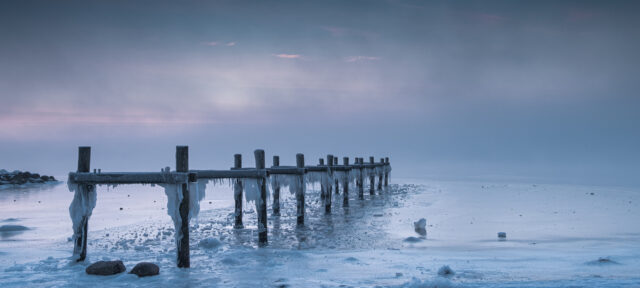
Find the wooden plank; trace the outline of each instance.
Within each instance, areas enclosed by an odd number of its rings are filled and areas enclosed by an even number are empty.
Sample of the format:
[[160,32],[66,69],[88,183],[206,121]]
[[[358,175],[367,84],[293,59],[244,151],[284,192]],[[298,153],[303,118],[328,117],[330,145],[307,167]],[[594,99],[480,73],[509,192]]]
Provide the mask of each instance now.
[[165,183],[168,184],[185,183],[188,179],[188,173],[180,172],[173,172],[169,173],[159,172],[113,172],[95,173],[86,172],[82,173],[69,173],[69,181],[85,184],[161,184]]

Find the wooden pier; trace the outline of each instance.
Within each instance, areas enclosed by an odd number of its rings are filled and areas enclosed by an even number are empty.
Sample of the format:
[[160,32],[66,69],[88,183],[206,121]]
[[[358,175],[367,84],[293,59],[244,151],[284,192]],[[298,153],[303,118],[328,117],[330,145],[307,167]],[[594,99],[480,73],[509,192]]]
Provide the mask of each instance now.
[[[331,213],[332,191],[338,194],[340,185],[343,189],[343,207],[349,207],[349,185],[354,179],[357,187],[359,199],[364,199],[364,181],[368,176],[370,194],[375,194],[375,179],[378,175],[377,191],[389,185],[390,158],[381,158],[379,163],[374,162],[374,157],[369,157],[369,163],[364,163],[363,158],[354,158],[354,163],[350,164],[349,157],[343,157],[343,165],[338,165],[338,158],[328,154],[325,162],[321,157],[317,166],[305,166],[304,154],[296,154],[296,166],[281,166],[279,156],[273,156],[273,165],[267,169],[265,161],[265,151],[259,149],[254,151],[256,168],[243,168],[241,154],[234,154],[234,167],[227,170],[194,170],[189,168],[189,159],[188,146],[176,146],[176,171],[169,171],[168,167],[160,172],[90,172],[91,147],[79,147],[77,172],[69,173],[68,182],[69,186],[75,193],[71,208],[79,210],[71,215],[74,222],[74,254],[78,262],[86,259],[88,223],[96,198],[96,185],[149,184],[154,184],[164,187],[176,187],[178,203],[173,216],[176,231],[177,257],[177,266],[181,268],[190,268],[189,239],[190,191],[199,180],[229,179],[233,186],[235,206],[234,221],[234,229],[243,229],[243,192],[248,188],[243,185],[250,179],[258,184],[258,199],[255,200],[257,213],[259,247],[268,244],[267,205],[267,186],[271,177],[288,177],[286,184],[295,195],[296,205],[297,225],[304,225],[306,185],[310,182],[306,177],[319,177],[322,201],[326,213]],[[273,191],[272,213],[276,217],[280,216],[281,203],[280,198],[281,183],[276,180],[271,182]],[[334,176],[340,174],[342,178]]]

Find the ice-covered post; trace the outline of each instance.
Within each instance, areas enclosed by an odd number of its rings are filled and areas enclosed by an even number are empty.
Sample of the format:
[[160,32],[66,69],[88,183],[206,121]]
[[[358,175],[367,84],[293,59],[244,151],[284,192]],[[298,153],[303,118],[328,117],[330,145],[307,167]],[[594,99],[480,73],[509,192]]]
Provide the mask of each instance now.
[[[74,234],[78,237],[75,239],[74,254],[78,256],[77,261],[84,261],[86,257],[87,245],[88,222],[90,215],[83,215],[80,225],[76,227],[78,231],[74,231]],[[77,172],[90,172],[91,147],[84,146],[78,148],[78,159]],[[83,193],[83,199],[87,199],[91,196],[87,195],[93,191],[90,190],[96,189],[94,185],[77,184],[79,185],[77,193]]]
[[[235,219],[234,228],[239,229],[243,228],[243,186],[241,179],[234,179],[234,189],[235,211],[234,215]],[[237,169],[242,168],[242,154],[234,154],[234,168]]]
[[[346,171],[344,172],[346,176],[343,182],[343,207],[348,207],[349,205],[348,192],[349,194],[349,175],[350,171]],[[349,166],[349,157],[343,157],[343,164],[345,167]],[[336,189],[338,188],[336,185]]]
[[[375,174],[370,172],[369,173],[370,191],[370,195],[374,195],[375,193]],[[374,164],[374,157],[372,156],[370,156],[369,160],[370,164]]]
[[[280,216],[280,184],[275,181],[273,189],[274,189],[273,193],[273,202],[272,206],[273,210],[273,215],[276,216]],[[273,166],[275,167],[280,166],[279,156],[273,156]],[[277,178],[277,175],[273,176]]]
[[[189,235],[189,205],[190,201],[189,196],[189,187],[188,182],[182,183],[181,194],[182,192],[182,198],[179,207],[179,212],[181,220],[180,228],[182,235],[182,237],[177,244],[177,253],[178,261],[177,266],[180,268],[190,268]],[[185,173],[189,171],[188,158],[188,146],[176,146],[176,172],[181,172]]]
[[[267,207],[266,203],[267,199],[266,186],[266,178],[264,177],[257,180],[260,187],[260,196],[257,201],[256,206],[258,214],[258,221],[259,243],[261,245],[266,245],[268,241],[267,234],[268,236],[267,219]],[[258,149],[254,151],[256,167],[257,169],[261,170],[265,169],[265,154],[264,150]]]
[[[335,181],[335,186],[334,191],[335,189],[335,194],[339,194],[339,179],[336,178]],[[334,157],[334,160],[333,165],[336,166],[338,165],[338,157]]]
[[[359,169],[359,175],[357,181],[359,199],[364,199],[364,178],[362,165],[357,168]],[[359,157],[360,158],[356,158],[357,162],[357,164],[361,165],[363,164],[363,158]]]
[[389,167],[387,166],[391,165],[389,163],[389,157],[385,157],[385,161],[384,176],[384,185],[385,187],[388,186],[389,171]]
[[[304,174],[299,176],[299,184],[297,188],[296,194],[297,218],[297,225],[304,225],[305,198],[304,192],[306,184],[304,178]],[[297,168],[304,168],[304,155],[299,152],[296,156],[296,164]]]
[[[325,191],[326,189],[324,183],[322,180],[322,176],[320,180],[320,184],[321,190],[320,196],[322,201],[323,200],[324,202],[326,191]],[[319,165],[322,166],[324,165],[324,160],[323,158],[319,158]]]
[[380,163],[383,165],[379,168],[381,169],[375,169],[381,172],[379,173],[378,174],[378,185],[377,189],[380,190],[382,190],[383,179],[384,163],[384,158],[380,158]]
[[325,203],[325,213],[331,213],[332,192],[332,188],[331,177],[333,173],[332,168],[334,162],[334,158],[331,154],[327,155],[327,161],[328,165],[327,170],[327,176],[326,176],[329,181],[327,181],[325,200],[324,205]]

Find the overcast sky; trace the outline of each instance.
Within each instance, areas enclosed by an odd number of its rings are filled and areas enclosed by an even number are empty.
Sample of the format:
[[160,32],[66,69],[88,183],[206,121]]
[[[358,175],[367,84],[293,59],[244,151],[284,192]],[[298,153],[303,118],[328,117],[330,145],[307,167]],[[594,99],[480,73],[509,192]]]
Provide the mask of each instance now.
[[191,146],[191,168],[223,169],[232,165],[232,153],[244,153],[249,166],[254,148],[265,148],[267,155],[280,154],[284,165],[294,163],[294,153],[306,153],[308,163],[316,164],[318,157],[331,153],[341,156],[391,156],[395,175],[408,177],[519,178],[568,183],[620,185],[640,185],[640,80],[638,74],[640,43],[640,3],[634,1],[183,1],[171,3],[163,1],[0,1],[0,168],[62,174],[75,169],[77,145],[93,145],[93,167],[114,171],[159,171],[160,167],[174,166],[174,150],[177,143]]

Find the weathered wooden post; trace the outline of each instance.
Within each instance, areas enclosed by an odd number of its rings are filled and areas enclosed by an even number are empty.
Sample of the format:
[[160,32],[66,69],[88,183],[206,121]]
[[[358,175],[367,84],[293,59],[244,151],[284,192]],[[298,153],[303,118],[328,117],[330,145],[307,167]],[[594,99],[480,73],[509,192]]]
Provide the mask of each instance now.
[[[297,225],[304,225],[305,198],[304,192],[305,190],[305,185],[304,174],[299,176],[299,183],[298,188],[296,192],[297,220]],[[296,156],[296,164],[297,168],[304,168],[304,155],[299,152]]]
[[[332,195],[332,184],[329,180],[326,188],[325,203],[325,213],[331,213]],[[334,158],[331,154],[327,155],[327,161],[328,165],[327,170],[327,177],[330,181],[331,177],[333,174],[332,167],[334,162]]]
[[[381,172],[378,176],[379,176],[377,189],[380,190],[382,190],[383,178],[383,172]],[[380,158],[380,163],[383,164],[383,166],[380,167],[381,170],[384,171],[384,163],[384,158]]]
[[[80,235],[75,240],[74,255],[78,255],[77,262],[84,261],[86,257],[87,248],[88,228],[88,224],[89,216],[85,215],[82,219],[80,224],[78,227],[79,231],[74,231],[75,235]],[[78,148],[78,159],[77,172],[89,172],[90,170],[91,147],[87,146],[83,146]],[[87,199],[92,189],[96,189],[94,185],[78,184],[83,186],[78,188],[83,195],[84,199]]]
[[[177,244],[178,261],[177,266],[180,268],[190,268],[189,235],[189,205],[190,201],[189,196],[189,187],[188,183],[181,183],[182,187],[181,191],[182,195],[182,199],[179,205],[179,212],[181,220],[180,230],[182,234],[182,237]],[[185,173],[189,171],[188,158],[188,146],[176,146],[176,171]]]
[[[234,180],[234,190],[235,210],[234,214],[235,218],[234,229],[241,229],[244,227],[243,224],[243,187],[242,180],[238,178]],[[234,169],[238,169],[242,168],[242,154],[234,154]]]
[[[335,194],[339,194],[339,179],[336,178],[335,181],[335,186],[334,191],[335,189]],[[336,166],[338,165],[338,157],[334,157],[334,160],[333,165]]]
[[361,166],[363,163],[363,158],[356,158],[357,162],[359,171],[359,176],[357,180],[356,179],[357,182],[359,199],[364,199],[364,182],[363,167]]
[[[369,177],[370,187],[370,195],[374,195],[375,193],[375,173],[370,173]],[[374,157],[372,156],[370,156],[369,160],[370,164],[374,164]]]
[[[257,207],[258,217],[259,245],[263,246],[267,244],[268,240],[267,215],[267,207],[266,203],[267,199],[266,190],[266,177],[258,179],[258,184],[260,187],[260,195],[259,199],[256,204]],[[261,170],[265,169],[265,155],[264,150],[258,149],[254,151],[256,167],[257,169]]]
[[[273,187],[274,191],[273,198],[273,202],[272,207],[274,216],[280,216],[280,185],[275,180],[275,187]],[[279,156],[273,156],[273,166],[275,167],[280,166]]]
[[389,157],[385,157],[385,165],[384,186],[388,186],[388,180],[389,176],[388,167],[390,165],[389,162]]
[[[322,180],[322,178],[319,180],[321,180],[320,183],[321,191],[320,196],[322,201],[323,200],[324,202],[326,191],[326,189]],[[324,160],[323,158],[319,158],[319,166],[323,166],[324,164]]]
[[[343,207],[348,207],[349,205],[349,201],[348,197],[349,191],[349,175],[350,171],[345,171],[345,178],[342,185],[343,185]],[[345,167],[349,166],[349,157],[343,157],[343,164]],[[337,190],[337,185],[336,188]]]

